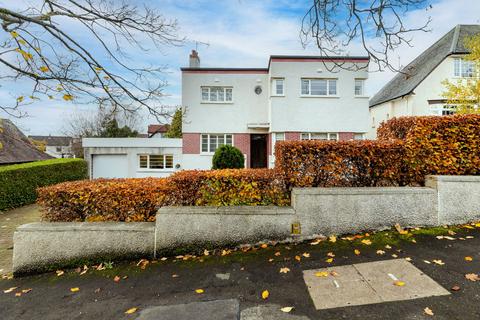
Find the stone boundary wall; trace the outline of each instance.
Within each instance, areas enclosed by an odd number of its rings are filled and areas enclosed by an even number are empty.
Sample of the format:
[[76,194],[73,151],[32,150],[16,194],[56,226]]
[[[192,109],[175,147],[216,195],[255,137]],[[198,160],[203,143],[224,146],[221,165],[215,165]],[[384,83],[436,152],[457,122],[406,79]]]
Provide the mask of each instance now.
[[[64,265],[84,259],[100,258],[109,259],[154,256],[158,252],[179,249],[202,249],[206,247],[258,242],[264,240],[277,240],[306,239],[321,235],[352,233],[389,228],[397,222],[402,226],[432,226],[448,224],[460,224],[480,220],[480,176],[428,176],[424,188],[395,187],[391,188],[297,188],[292,191],[292,207],[249,206],[233,207],[164,207],[159,210],[155,222],[127,223],[103,222],[81,223],[36,223],[20,226],[14,234],[13,270],[16,274],[43,270],[54,265]],[[293,229],[298,230],[300,234],[292,234]]]

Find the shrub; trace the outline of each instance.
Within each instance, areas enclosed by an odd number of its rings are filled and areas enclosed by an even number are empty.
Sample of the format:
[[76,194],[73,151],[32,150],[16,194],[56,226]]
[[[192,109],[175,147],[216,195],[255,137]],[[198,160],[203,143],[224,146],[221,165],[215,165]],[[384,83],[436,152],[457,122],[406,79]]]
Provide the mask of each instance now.
[[163,199],[167,185],[166,179],[158,178],[145,178],[133,179],[97,179],[63,183],[38,189],[38,202],[43,208],[43,217],[50,221],[153,221],[157,210]]
[[226,169],[224,170],[202,171],[193,170],[191,171],[181,171],[169,177],[169,185],[171,188],[165,199],[165,203],[169,205],[225,206],[238,205],[289,205],[289,195],[286,191],[283,181],[278,175],[275,170],[263,169]]
[[290,141],[277,143],[275,151],[276,157],[276,168],[285,180],[288,187],[353,187],[376,186],[391,186],[404,184],[403,177],[404,168],[402,162],[404,151],[403,142],[399,141],[388,142],[368,141],[347,141],[341,142],[319,141]]
[[[407,179],[416,183],[423,184],[426,175],[432,174],[439,175],[480,175],[480,115],[456,115],[454,116],[430,117],[402,118],[396,119],[394,123],[388,125],[392,132],[398,132],[398,127],[409,127],[404,138],[405,144],[405,156],[404,161],[409,170]],[[410,125],[413,121],[414,125]]]
[[28,204],[34,203],[37,197],[36,190],[39,187],[55,184],[60,182],[83,179],[87,178],[87,166],[85,161],[78,159],[53,159],[13,165],[9,165],[0,167],[0,210],[13,208]]
[[244,162],[245,160],[243,155],[240,150],[235,147],[228,145],[223,145],[216,150],[212,160],[212,169],[239,169],[244,168]]
[[168,178],[105,179],[88,180],[63,183],[38,189],[38,202],[43,208],[43,215],[46,220],[53,221],[154,221],[156,212],[160,206],[169,205],[198,205],[202,206],[211,205],[215,206],[238,205],[289,205],[289,197],[282,183],[273,170],[261,169],[200,171],[182,171]]

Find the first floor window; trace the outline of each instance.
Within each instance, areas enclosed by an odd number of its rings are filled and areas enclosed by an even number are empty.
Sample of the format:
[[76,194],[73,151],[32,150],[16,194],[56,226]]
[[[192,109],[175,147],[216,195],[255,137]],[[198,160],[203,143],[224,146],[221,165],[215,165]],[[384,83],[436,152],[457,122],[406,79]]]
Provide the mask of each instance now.
[[457,77],[474,77],[475,75],[475,65],[473,61],[466,60],[462,58],[455,58],[454,63],[454,76]]
[[201,88],[202,96],[202,101],[205,102],[231,102],[232,100],[232,90],[234,90],[230,87],[203,87]]
[[301,86],[301,94],[307,96],[332,96],[337,95],[337,79],[302,79]]
[[232,134],[202,134],[201,137],[201,149],[202,153],[213,153],[217,150],[216,149],[223,145],[233,145],[233,141]]
[[452,115],[456,113],[456,107],[452,105],[439,105],[435,106],[432,106],[431,110],[434,115]]
[[139,167],[145,169],[169,169],[173,168],[173,155],[167,154],[163,155],[157,154],[152,154],[148,155],[139,155]]
[[364,94],[364,84],[365,80],[363,79],[355,79],[355,95],[358,96],[363,96]]
[[284,95],[284,79],[274,79],[273,82],[273,95],[282,96]]
[[301,140],[328,140],[337,141],[338,139],[338,133],[301,133]]

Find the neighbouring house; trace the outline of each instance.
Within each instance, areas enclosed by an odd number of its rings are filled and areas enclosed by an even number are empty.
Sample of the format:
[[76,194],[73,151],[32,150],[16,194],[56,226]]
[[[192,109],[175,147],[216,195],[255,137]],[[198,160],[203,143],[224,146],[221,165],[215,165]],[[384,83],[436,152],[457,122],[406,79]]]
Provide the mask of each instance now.
[[84,158],[87,162],[89,167],[89,174],[90,178],[130,178],[153,177],[165,177],[182,168],[182,139],[154,138],[83,138]]
[[40,151],[9,119],[0,119],[0,165],[16,164],[50,159],[53,157]]
[[393,117],[406,116],[437,115],[449,115],[455,113],[455,106],[448,105],[442,95],[445,89],[442,81],[447,79],[454,82],[466,78],[470,78],[475,76],[474,64],[470,61],[465,60],[464,56],[469,53],[465,46],[466,37],[480,33],[480,25],[457,25],[405,67],[370,100],[371,123],[368,138],[375,138],[380,123]]
[[51,135],[45,136],[32,135],[28,137],[34,141],[42,143],[45,147],[45,152],[51,156],[57,158],[74,158],[75,156],[72,146],[74,141],[73,137],[65,136],[53,136]]
[[183,140],[182,149],[182,168],[187,169],[210,169],[214,152],[220,145],[227,144],[238,147],[245,156],[247,168],[255,168],[274,167],[274,148],[276,141],[317,139],[324,140],[340,140],[363,139],[369,128],[368,98],[365,94],[365,83],[368,77],[368,57],[342,56],[329,57],[321,56],[270,56],[267,68],[224,68],[200,67],[200,60],[197,52],[193,50],[190,56],[189,67],[182,68],[182,102],[184,117],[182,125]]
[[169,124],[152,124],[148,125],[148,131],[147,129],[148,138],[161,138],[165,137],[165,135],[169,128]]

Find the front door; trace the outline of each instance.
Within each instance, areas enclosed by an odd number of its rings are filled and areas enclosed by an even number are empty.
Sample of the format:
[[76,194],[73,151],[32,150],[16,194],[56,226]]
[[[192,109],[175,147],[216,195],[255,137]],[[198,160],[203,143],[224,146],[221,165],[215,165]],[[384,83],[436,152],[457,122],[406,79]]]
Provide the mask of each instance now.
[[268,134],[250,134],[250,147],[251,151],[250,162],[250,168],[267,168],[267,142]]

